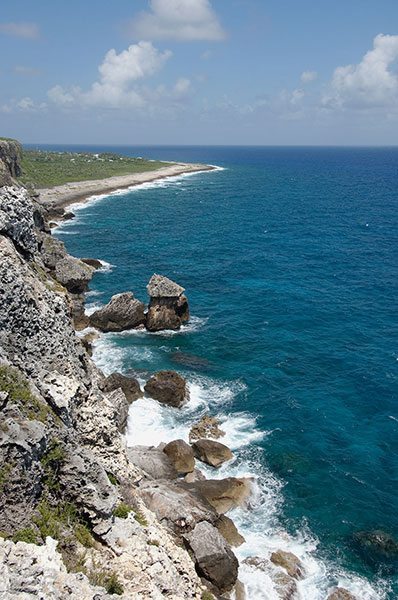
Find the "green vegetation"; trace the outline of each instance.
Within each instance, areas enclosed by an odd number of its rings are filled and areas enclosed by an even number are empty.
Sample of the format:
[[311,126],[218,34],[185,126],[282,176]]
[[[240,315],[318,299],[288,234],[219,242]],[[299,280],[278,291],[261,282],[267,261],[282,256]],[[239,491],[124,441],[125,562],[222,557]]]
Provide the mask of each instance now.
[[107,474],[108,478],[112,485],[116,485],[115,486],[119,484],[119,482],[116,476],[113,474],[109,472],[107,472]]
[[66,454],[64,449],[58,440],[54,438],[50,442],[46,453],[41,457],[40,461],[44,471],[44,480],[48,489],[52,491],[59,491],[59,471],[66,459]]
[[214,596],[208,591],[204,591],[201,596],[201,600],[214,600]]
[[122,502],[113,510],[113,516],[119,518],[126,519],[128,515],[133,509],[132,507]]
[[13,542],[17,542],[21,541],[26,543],[37,544],[38,542],[38,537],[36,531],[31,527],[27,528],[25,528],[17,532],[12,536],[12,540]]
[[22,412],[31,420],[37,420],[45,423],[48,417],[52,412],[49,406],[36,398],[31,391],[27,380],[18,369],[5,365],[0,365],[0,391],[6,392],[10,400],[19,405]]
[[12,469],[12,464],[9,463],[3,466],[0,470],[0,493],[2,492],[3,488],[7,481],[9,477],[10,473]]
[[95,543],[94,539],[87,525],[78,513],[77,508],[73,504],[65,502],[61,503],[56,506],[52,506],[47,500],[42,500],[38,506],[38,514],[33,520],[37,527],[43,540],[49,536],[62,542],[65,536],[65,530],[71,530],[75,539],[87,548],[93,547]]
[[22,157],[22,176],[18,179],[25,184],[32,184],[39,188],[51,187],[71,182],[101,179],[113,176],[128,175],[158,169],[169,164],[158,161],[152,161],[140,158],[133,158],[111,153],[93,154],[89,153],[55,152],[50,152],[38,150],[28,150],[24,149]]
[[134,517],[135,519],[141,526],[146,527],[148,526],[148,522],[145,517],[141,512],[137,511],[134,510]]
[[149,540],[148,543],[148,545],[150,545],[158,547],[160,546],[160,542],[157,540]]
[[122,584],[118,580],[116,573],[111,571],[105,572],[101,570],[95,570],[87,573],[89,580],[92,585],[97,586],[104,587],[109,594],[122,595],[124,591]]

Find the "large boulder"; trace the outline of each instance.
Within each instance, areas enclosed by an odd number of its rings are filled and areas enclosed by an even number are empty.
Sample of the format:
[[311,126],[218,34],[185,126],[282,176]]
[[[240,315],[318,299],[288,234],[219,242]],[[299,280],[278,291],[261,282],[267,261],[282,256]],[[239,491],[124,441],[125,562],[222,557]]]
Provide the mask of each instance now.
[[291,577],[298,580],[303,578],[305,570],[300,560],[297,556],[290,552],[281,550],[272,553],[270,559],[274,565],[282,567],[287,573]]
[[223,514],[237,507],[244,505],[251,493],[251,481],[247,478],[237,478],[231,477],[218,480],[212,480],[196,481],[192,483],[186,483],[182,484],[189,490],[201,494],[215,509],[219,514]]
[[174,330],[178,330],[181,326],[181,324],[189,320],[189,308],[187,299],[183,294],[184,290],[181,286],[164,276],[154,274],[150,280],[147,288],[150,299],[146,322],[146,326],[149,331]]
[[221,430],[219,426],[220,422],[217,418],[209,415],[204,415],[191,429],[189,435],[189,441],[192,442],[196,440],[209,438],[218,439],[221,437],[225,436],[225,432]]
[[194,556],[196,567],[199,574],[209,581],[222,593],[226,592],[231,590],[236,582],[238,574],[238,561],[231,549],[223,537],[213,525],[207,522],[203,522],[198,523],[192,532],[184,534],[184,540]]
[[192,446],[195,457],[201,461],[209,465],[217,468],[227,461],[232,459],[233,455],[230,449],[225,445],[216,441],[207,439],[200,439],[193,443]]
[[144,387],[145,392],[151,397],[164,404],[179,408],[189,399],[189,391],[185,379],[177,373],[173,371],[159,371],[148,380]]
[[141,481],[138,492],[141,497],[148,508],[155,513],[158,519],[176,533],[180,534],[192,530],[196,524],[202,521],[207,521],[214,524],[218,520],[218,515],[212,506],[208,503],[204,497],[193,490],[184,489],[184,487],[177,482],[167,481]]
[[51,235],[46,234],[42,234],[41,243],[41,255],[43,262],[48,269],[54,270],[58,262],[64,259],[67,255],[64,243],[59,240]]
[[179,475],[185,475],[194,471],[195,465],[195,460],[192,448],[183,440],[179,439],[169,443],[164,447],[163,451],[168,457]]
[[138,467],[148,475],[148,477],[157,480],[172,480],[177,478],[177,472],[173,464],[165,453],[160,448],[141,446],[135,446],[127,448],[127,455],[130,461],[137,467]]
[[90,324],[100,330],[106,332],[117,332],[135,328],[145,322],[145,305],[134,297],[133,292],[126,292],[112,296],[108,304],[94,313],[90,317]]
[[136,379],[132,377],[126,376],[120,373],[114,372],[104,379],[100,386],[102,390],[107,393],[117,389],[121,389],[124,393],[129,404],[136,400],[143,395],[139,383]]
[[220,533],[222,534],[225,539],[231,546],[236,547],[242,545],[245,541],[244,537],[240,534],[237,528],[234,523],[230,518],[225,515],[221,515],[215,525]]
[[328,600],[356,600],[356,597],[350,593],[350,592],[343,588],[338,587],[333,590],[329,595],[327,599]]
[[94,271],[94,269],[85,264],[80,260],[70,256],[66,256],[55,264],[55,277],[68,291],[74,294],[79,294],[87,291],[89,282],[91,281]]

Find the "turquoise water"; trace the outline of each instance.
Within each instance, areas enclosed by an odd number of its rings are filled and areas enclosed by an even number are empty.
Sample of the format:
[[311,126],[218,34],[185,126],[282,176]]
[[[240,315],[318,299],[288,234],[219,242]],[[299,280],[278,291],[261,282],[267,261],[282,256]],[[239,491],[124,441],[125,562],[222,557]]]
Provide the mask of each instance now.
[[[225,168],[219,171],[178,178],[104,198],[77,211],[77,218],[56,231],[73,255],[99,257],[114,267],[95,276],[88,301],[92,306],[107,302],[112,294],[130,289],[141,299],[146,300],[146,283],[154,272],[165,274],[186,288],[194,320],[183,332],[173,335],[128,334],[103,336],[96,350],[96,360],[109,372],[115,367],[143,378],[159,368],[178,369],[192,382],[192,407],[180,414],[161,411],[150,402],[136,405],[129,421],[132,444],[154,436],[152,443],[185,431],[196,417],[207,410],[226,419],[227,436],[238,458],[228,472],[249,472],[259,477],[258,493],[250,512],[235,515],[249,541],[240,551],[240,558],[270,549],[282,539],[306,561],[310,577],[301,590],[304,598],[324,598],[315,592],[341,581],[363,598],[398,597],[396,561],[371,560],[359,552],[351,536],[361,530],[381,529],[398,538],[397,482],[398,476],[398,407],[397,403],[398,347],[396,299],[398,276],[398,227],[397,204],[398,149],[280,148],[112,148],[112,150],[153,158],[208,162]],[[273,597],[272,591],[260,593],[256,575],[248,571],[242,579],[253,582],[249,598]],[[93,147],[95,153],[107,148]]]

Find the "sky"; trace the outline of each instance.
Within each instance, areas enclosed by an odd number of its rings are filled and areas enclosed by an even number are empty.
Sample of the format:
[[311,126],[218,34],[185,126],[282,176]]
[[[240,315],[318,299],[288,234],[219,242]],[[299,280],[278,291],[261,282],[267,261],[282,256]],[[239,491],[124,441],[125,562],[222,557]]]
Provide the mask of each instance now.
[[25,143],[103,144],[150,145],[156,144],[221,145],[396,145],[398,141],[398,0],[112,0],[67,0],[15,0],[3,4],[0,14],[0,136],[14,137]]

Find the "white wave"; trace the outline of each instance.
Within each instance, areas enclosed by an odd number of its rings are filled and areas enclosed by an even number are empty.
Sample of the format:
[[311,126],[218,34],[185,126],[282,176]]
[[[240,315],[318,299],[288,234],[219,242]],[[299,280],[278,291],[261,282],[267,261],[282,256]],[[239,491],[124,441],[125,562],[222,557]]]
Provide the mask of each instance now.
[[112,272],[115,267],[116,266],[106,261],[99,259],[98,259],[102,266],[95,272],[100,273],[108,273]]
[[88,317],[89,316],[97,310],[98,310],[104,306],[104,305],[99,302],[90,302],[85,305],[85,313]]
[[138,361],[145,361],[152,363],[155,359],[155,354],[150,348],[139,348],[132,345],[127,347],[119,347],[115,341],[120,334],[116,333],[104,333],[93,343],[93,359],[99,368],[103,371],[106,376],[114,372],[123,372],[125,369],[125,364],[133,364]]
[[102,292],[98,290],[91,290],[87,292],[86,291],[85,296],[86,298],[97,297],[103,295],[103,292]]

